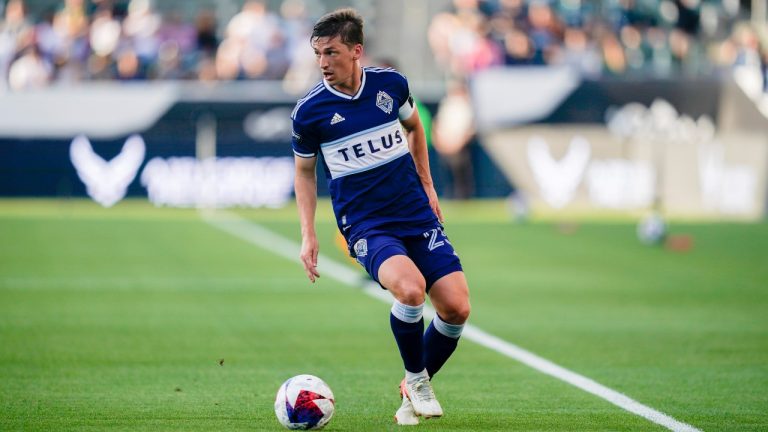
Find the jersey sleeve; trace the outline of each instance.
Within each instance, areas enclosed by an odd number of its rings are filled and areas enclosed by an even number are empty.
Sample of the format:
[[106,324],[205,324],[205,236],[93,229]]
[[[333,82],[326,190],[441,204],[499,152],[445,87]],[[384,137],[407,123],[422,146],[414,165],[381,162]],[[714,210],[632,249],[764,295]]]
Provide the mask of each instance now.
[[398,96],[397,94],[399,108],[398,113],[399,120],[408,120],[416,109],[414,101],[410,93],[408,82],[406,78],[399,73],[396,73],[398,81]]
[[294,154],[299,157],[308,158],[316,157],[319,150],[319,144],[315,137],[315,135],[308,126],[304,125],[298,118],[298,113],[294,113],[292,117],[292,146]]

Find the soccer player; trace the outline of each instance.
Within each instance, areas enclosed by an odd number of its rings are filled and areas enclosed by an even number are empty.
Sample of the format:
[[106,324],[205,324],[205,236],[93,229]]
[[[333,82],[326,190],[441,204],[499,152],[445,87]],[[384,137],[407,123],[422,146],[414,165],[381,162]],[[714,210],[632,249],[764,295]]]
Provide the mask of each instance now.
[[[316,157],[321,153],[338,227],[346,240],[350,253],[382,287],[388,290],[394,298],[390,316],[390,324],[405,367],[405,377],[401,382],[402,404],[394,416],[399,424],[418,424],[418,417],[440,417],[443,411],[434,393],[430,380],[454,351],[470,311],[468,286],[458,257],[443,230],[443,218],[430,173],[425,135],[405,77],[391,68],[361,67],[360,60],[363,54],[363,20],[353,9],[340,9],[322,17],[315,25],[310,39],[323,80],[298,101],[292,115],[293,124],[292,143],[296,165],[295,192],[301,224],[302,242],[300,257],[308,277],[313,283],[320,275],[316,266],[319,247],[314,224],[317,199]],[[427,293],[438,314],[424,332],[423,311]]]

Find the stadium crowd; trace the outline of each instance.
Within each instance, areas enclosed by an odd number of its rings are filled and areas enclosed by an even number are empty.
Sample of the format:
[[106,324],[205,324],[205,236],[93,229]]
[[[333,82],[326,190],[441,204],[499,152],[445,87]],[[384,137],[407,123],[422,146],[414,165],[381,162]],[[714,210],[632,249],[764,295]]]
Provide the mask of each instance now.
[[316,79],[311,51],[307,43],[311,26],[301,0],[285,0],[278,12],[270,11],[264,1],[247,0],[238,14],[233,15],[224,29],[219,28],[214,9],[199,10],[194,20],[184,20],[181,11],[174,10],[161,14],[154,9],[150,0],[64,0],[60,8],[33,23],[29,18],[23,0],[7,0],[0,28],[0,89],[21,90],[46,86],[54,82],[67,82],[87,80],[140,80],[161,79],[212,80],[256,79],[277,80],[289,75],[313,74],[311,80]]
[[[186,79],[192,80],[279,79],[289,78],[301,87],[317,79],[307,41],[313,17],[309,17],[303,0],[284,0],[278,10],[270,10],[264,0],[248,0],[225,26],[219,26],[214,10],[201,9],[193,20],[185,20],[179,10],[159,14],[149,0],[63,0],[58,9],[32,21],[22,0],[6,0],[0,25],[0,91],[35,88],[62,81],[107,80]],[[570,65],[587,77],[640,74],[661,77],[679,74],[709,74],[732,68],[746,68],[763,91],[768,89],[766,74],[768,51],[751,26],[743,24],[745,16],[739,0],[454,0],[451,10],[434,15],[428,28],[428,40],[436,61],[448,77],[466,77],[479,70],[496,65]]]
[[577,70],[583,77],[628,76],[664,78],[673,77],[708,76],[729,72],[752,99],[768,114],[768,21],[753,26],[740,0],[617,0],[601,1],[579,0],[453,0],[453,10],[434,15],[428,33],[428,39],[436,60],[448,78],[466,79],[479,70],[496,65],[565,65]]
[[667,76],[678,73],[689,74],[707,74],[719,66],[730,66],[752,61],[764,68],[766,50],[760,51],[757,35],[751,27],[738,24],[745,19],[738,0],[711,1],[701,0],[618,0],[601,2],[580,0],[500,0],[496,1],[454,0],[453,11],[435,15],[429,33],[429,41],[437,59],[451,74],[464,75],[493,64],[522,65],[567,64],[576,68],[586,76],[617,75],[640,73],[646,76]]

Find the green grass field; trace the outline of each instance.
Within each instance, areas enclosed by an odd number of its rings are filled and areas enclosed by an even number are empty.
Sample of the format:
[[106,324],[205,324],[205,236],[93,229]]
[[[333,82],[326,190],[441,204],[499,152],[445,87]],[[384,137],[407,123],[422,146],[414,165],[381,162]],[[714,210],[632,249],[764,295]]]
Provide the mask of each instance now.
[[[327,431],[397,430],[391,418],[399,404],[397,385],[403,372],[388,323],[389,306],[325,275],[315,285],[308,283],[299,265],[208,225],[194,210],[157,209],[142,201],[126,201],[106,210],[89,201],[1,200],[0,213],[0,430],[181,430],[186,431],[281,430],[273,413],[273,396],[286,377],[309,372],[327,380],[337,399],[336,413]],[[609,222],[563,227],[549,222],[510,223],[502,202],[444,203],[448,234],[461,255],[472,290],[472,324],[704,431],[768,431],[768,224],[672,224],[671,231],[693,235],[695,247],[685,254],[639,244],[631,222]],[[424,422],[414,430],[529,431],[653,431],[665,428],[465,339],[434,383],[447,416]],[[277,210],[240,210],[238,214],[290,239],[299,240],[294,207]],[[334,227],[327,203],[321,203],[318,220],[323,253],[340,262],[349,263],[333,243]]]

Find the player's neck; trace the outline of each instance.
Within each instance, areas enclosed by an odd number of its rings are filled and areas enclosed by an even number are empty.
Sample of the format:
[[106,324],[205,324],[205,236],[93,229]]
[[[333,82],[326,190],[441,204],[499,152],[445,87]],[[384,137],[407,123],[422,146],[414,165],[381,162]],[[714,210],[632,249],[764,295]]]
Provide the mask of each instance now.
[[347,81],[338,84],[332,87],[340,92],[348,95],[353,96],[358,92],[362,84],[362,75],[363,71],[359,64],[360,63],[356,63],[356,73],[353,73]]

